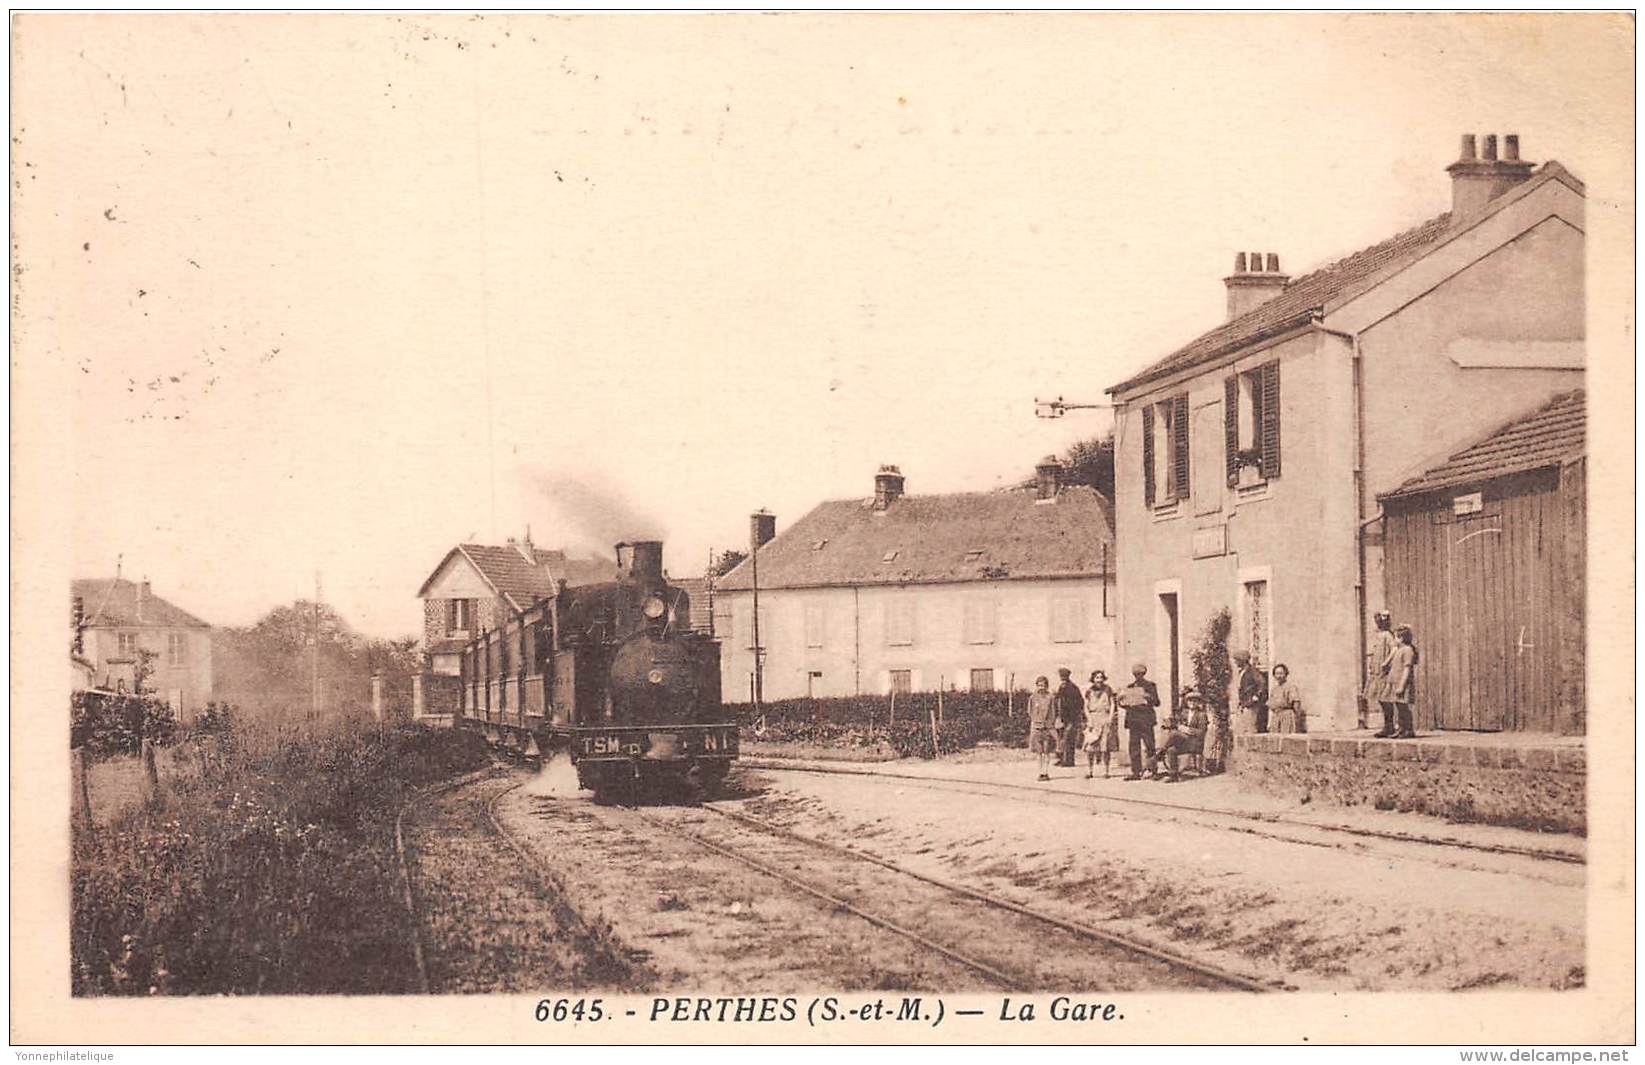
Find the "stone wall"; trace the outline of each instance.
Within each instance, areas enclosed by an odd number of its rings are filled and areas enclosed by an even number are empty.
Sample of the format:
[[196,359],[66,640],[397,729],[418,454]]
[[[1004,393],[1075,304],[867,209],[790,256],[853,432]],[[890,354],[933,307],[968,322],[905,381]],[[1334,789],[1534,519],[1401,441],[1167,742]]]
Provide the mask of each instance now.
[[1482,738],[1476,742],[1458,738],[1400,741],[1304,735],[1237,735],[1233,772],[1252,787],[1266,793],[1341,805],[1424,813],[1459,822],[1484,823],[1536,830],[1586,834],[1586,749],[1580,744],[1505,743]]

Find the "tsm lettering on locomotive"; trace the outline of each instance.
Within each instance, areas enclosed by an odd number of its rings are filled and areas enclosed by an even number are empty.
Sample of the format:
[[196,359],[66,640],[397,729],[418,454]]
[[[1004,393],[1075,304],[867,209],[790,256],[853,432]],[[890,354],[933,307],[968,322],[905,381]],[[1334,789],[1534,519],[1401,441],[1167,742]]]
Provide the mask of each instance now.
[[459,720],[463,726],[483,730],[491,740],[531,756],[570,755],[581,785],[603,799],[628,794],[648,783],[676,783],[700,794],[714,791],[738,754],[738,728],[721,707],[719,643],[689,629],[690,595],[664,578],[660,541],[617,544],[618,580],[571,589],[562,582],[556,594],[468,644],[462,655],[463,695]]

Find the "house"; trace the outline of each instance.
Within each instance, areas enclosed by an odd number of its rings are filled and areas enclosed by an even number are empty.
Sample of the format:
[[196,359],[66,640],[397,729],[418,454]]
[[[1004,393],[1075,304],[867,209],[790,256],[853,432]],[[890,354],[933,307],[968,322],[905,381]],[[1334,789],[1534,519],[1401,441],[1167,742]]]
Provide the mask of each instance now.
[[[1584,358],[1584,185],[1556,161],[1536,166],[1519,158],[1519,138],[1469,137],[1450,167],[1452,209],[1422,224],[1300,277],[1287,277],[1275,253],[1239,253],[1226,285],[1228,320],[1111,388],[1116,414],[1116,509],[1122,658],[1146,661],[1174,691],[1189,678],[1188,653],[1214,612],[1227,607],[1235,622],[1230,646],[1248,648],[1263,669],[1285,661],[1310,709],[1311,728],[1354,729],[1362,720],[1357,698],[1374,610],[1407,605],[1388,598],[1379,498],[1538,403],[1582,386]],[[1443,656],[1444,630],[1428,633],[1424,653]]]
[[755,684],[755,578],[757,570],[761,699],[945,689],[988,690],[1030,686],[1034,677],[1067,665],[1081,678],[1093,668],[1114,669],[1113,525],[1109,502],[1089,487],[1064,485],[1055,459],[1039,465],[1035,485],[1027,489],[931,495],[906,495],[900,469],[881,467],[871,497],[823,502],[778,536],[772,514],[752,515],[754,553],[716,583],[714,628],[722,649],[722,689],[728,702],[751,698]]
[[71,655],[80,661],[73,668],[79,685],[106,690],[132,692],[138,690],[138,676],[146,656],[148,673],[141,681],[141,689],[165,699],[182,722],[198,714],[212,697],[213,679],[211,629],[207,623],[154,594],[149,581],[134,582],[117,577],[113,579],[77,579],[72,581]]
[[616,580],[616,563],[601,557],[573,558],[564,551],[535,548],[528,533],[524,539],[509,538],[505,546],[460,544],[450,549],[417,591],[424,604],[423,651],[427,665],[425,672],[414,678],[414,716],[451,713],[460,697],[460,654],[464,645],[476,636],[501,627],[507,619],[530,608],[538,600],[555,594],[561,580],[573,587]]
[[1536,407],[1379,498],[1385,516],[1384,573],[1388,606],[1393,615],[1412,626],[1419,646],[1416,711],[1419,728],[1582,734],[1585,726],[1585,617],[1586,474],[1584,393],[1578,390]]

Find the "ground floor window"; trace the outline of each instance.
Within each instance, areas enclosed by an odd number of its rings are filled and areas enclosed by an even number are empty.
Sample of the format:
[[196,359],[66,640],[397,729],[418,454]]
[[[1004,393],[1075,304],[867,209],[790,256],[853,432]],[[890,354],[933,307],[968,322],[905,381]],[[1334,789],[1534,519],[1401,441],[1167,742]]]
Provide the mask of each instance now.
[[912,690],[912,671],[905,669],[889,670],[890,684],[890,690],[892,694],[910,694]]
[[1268,580],[1243,581],[1242,589],[1244,612],[1244,649],[1249,650],[1253,664],[1265,669],[1271,663],[1270,610]]
[[970,670],[970,690],[978,692],[994,692],[994,671],[990,668],[980,668]]

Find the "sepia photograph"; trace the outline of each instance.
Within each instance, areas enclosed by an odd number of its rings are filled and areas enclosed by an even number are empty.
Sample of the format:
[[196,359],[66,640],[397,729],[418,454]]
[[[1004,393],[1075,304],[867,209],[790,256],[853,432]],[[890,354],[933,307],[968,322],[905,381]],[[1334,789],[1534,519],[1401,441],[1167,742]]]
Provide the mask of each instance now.
[[1076,1043],[1629,1047],[1634,1036],[1634,17],[1628,13],[13,13],[10,48],[12,324],[11,1039],[14,1045],[353,1043]]

